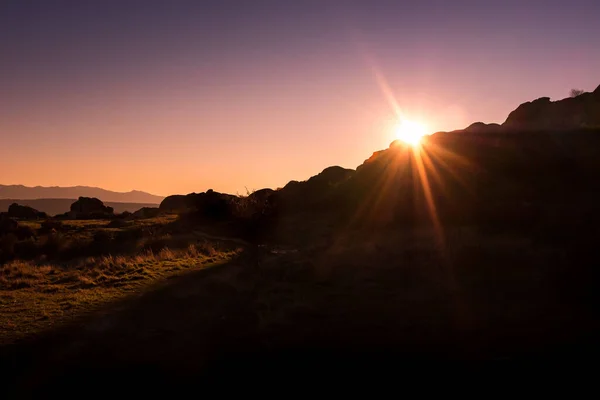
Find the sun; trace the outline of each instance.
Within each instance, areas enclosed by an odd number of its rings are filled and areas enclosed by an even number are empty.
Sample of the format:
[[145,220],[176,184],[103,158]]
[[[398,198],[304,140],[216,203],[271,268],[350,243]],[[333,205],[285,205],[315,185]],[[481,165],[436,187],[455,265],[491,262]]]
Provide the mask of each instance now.
[[400,122],[396,128],[396,134],[397,138],[401,140],[410,145],[415,146],[419,145],[422,137],[429,134],[427,126],[419,122],[404,119]]

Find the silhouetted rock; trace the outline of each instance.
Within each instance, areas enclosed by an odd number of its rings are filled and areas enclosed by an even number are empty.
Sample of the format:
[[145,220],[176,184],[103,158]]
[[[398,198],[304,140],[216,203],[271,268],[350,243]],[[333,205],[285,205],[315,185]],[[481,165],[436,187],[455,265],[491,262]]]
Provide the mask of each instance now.
[[124,219],[128,219],[132,217],[133,215],[132,213],[128,211],[125,211],[117,215],[117,218]]
[[482,122],[477,122],[472,124],[468,127],[464,129],[464,132],[471,133],[481,134],[490,133],[497,133],[502,130],[502,126],[498,124],[494,123],[486,124]]
[[96,198],[81,197],[71,205],[70,217],[80,219],[100,218],[113,217],[114,215],[114,211],[112,207],[108,207],[104,205],[102,201]]
[[155,217],[159,215],[161,211],[159,208],[144,207],[139,210],[136,211],[131,215],[135,218],[151,218]]
[[25,206],[20,205],[16,203],[14,203],[9,206],[8,213],[7,213],[9,217],[27,220],[33,220],[47,218],[46,213],[40,212],[31,207]]
[[[357,171],[369,164],[374,162],[376,160],[383,154],[385,150],[379,150],[381,151],[376,151],[367,159],[361,165],[357,167]],[[404,142],[399,140],[395,140],[390,144],[389,148],[397,147],[398,146],[406,147],[407,146]]]
[[528,131],[550,131],[567,130],[585,128],[595,128],[600,127],[600,92],[597,88],[593,93],[584,93],[576,97],[568,98],[553,102],[547,97],[543,97],[533,101],[521,104],[517,109],[510,113],[507,119],[502,126],[507,129],[511,130]]
[[187,195],[172,195],[165,198],[161,203],[159,207],[160,211],[171,212],[181,212],[190,210],[194,208],[195,198],[198,195],[195,193],[191,193]]
[[194,204],[194,212],[199,216],[215,220],[222,220],[227,219],[233,216],[233,211],[238,198],[237,196],[216,192],[210,189],[206,192],[200,193],[192,197]]
[[290,192],[299,192],[294,194],[300,194],[300,192],[309,192],[324,191],[344,181],[353,175],[355,171],[351,169],[346,169],[339,166],[333,166],[325,169],[320,173],[308,179],[307,181],[303,182],[291,181],[281,190],[286,196]]
[[326,208],[327,200],[332,194],[335,188],[352,177],[355,171],[337,166],[333,166],[325,169],[320,173],[303,182],[291,181],[283,188],[277,192],[277,201],[279,205],[289,212],[308,210],[317,210]]
[[268,200],[276,191],[268,188],[258,190],[252,193],[248,196],[249,201],[259,202],[263,202]]

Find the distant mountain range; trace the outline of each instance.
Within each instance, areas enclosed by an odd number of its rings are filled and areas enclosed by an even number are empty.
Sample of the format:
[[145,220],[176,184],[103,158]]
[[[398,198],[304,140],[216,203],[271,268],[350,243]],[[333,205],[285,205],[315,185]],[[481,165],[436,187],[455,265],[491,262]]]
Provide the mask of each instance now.
[[139,203],[156,205],[162,201],[163,197],[150,194],[142,191],[116,192],[94,187],[81,186],[67,187],[45,187],[39,186],[33,187],[29,187],[21,185],[0,185],[0,199],[18,199],[23,200],[46,199],[76,199],[79,197],[94,197],[106,202],[133,203]]

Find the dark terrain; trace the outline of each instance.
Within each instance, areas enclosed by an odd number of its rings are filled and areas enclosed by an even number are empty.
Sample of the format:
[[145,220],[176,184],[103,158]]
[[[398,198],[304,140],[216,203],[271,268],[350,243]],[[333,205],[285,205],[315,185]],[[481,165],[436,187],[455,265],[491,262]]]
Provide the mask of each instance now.
[[[1,353],[11,391],[20,395],[60,393],[72,383],[113,393],[122,385],[136,387],[141,381],[174,385],[221,381],[234,385],[242,378],[266,381],[338,374],[349,377],[375,376],[406,367],[429,367],[450,361],[472,365],[487,362],[554,364],[564,367],[592,363],[599,357],[600,308],[597,242],[600,237],[600,129],[594,122],[600,110],[600,87],[594,92],[550,107],[523,104],[505,125],[476,124],[462,131],[438,133],[424,139],[419,150],[398,142],[374,154],[354,171],[333,166],[304,182],[293,181],[278,191],[267,189],[242,197],[210,191],[166,198],[158,209],[161,215],[149,218],[120,217],[107,210],[105,220],[65,220],[49,233],[35,222],[18,222],[38,230],[26,254],[17,246],[1,271],[2,320],[5,326]],[[543,122],[546,111],[551,122],[564,108],[567,116],[582,112],[551,130]],[[51,253],[37,254],[48,240],[55,241],[60,233],[61,244]]]
[[[50,198],[36,199],[0,199],[0,212],[4,212],[8,210],[9,206],[14,203],[31,207],[52,216],[64,213],[69,211],[70,206],[76,199],[63,198],[59,199]],[[104,201],[105,205],[112,207],[118,214],[126,211],[130,212],[134,212],[144,207],[157,207],[159,203],[127,203]]]

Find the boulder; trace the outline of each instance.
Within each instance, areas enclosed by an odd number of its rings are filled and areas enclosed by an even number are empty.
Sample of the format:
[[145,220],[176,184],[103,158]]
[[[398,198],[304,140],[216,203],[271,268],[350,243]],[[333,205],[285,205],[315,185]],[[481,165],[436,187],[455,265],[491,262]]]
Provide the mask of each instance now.
[[233,214],[233,210],[238,198],[239,197],[217,192],[211,189],[207,190],[209,191],[198,194],[193,197],[194,201],[194,211],[198,216],[214,220],[222,220],[230,218]]
[[132,217],[133,215],[134,214],[128,211],[124,211],[120,214],[116,216],[119,218],[124,219],[128,219]]
[[83,219],[94,218],[103,218],[110,217],[114,216],[114,211],[112,207],[105,206],[102,201],[96,198],[83,197],[79,197],[79,199],[71,205],[69,214],[73,218]]
[[154,207],[144,207],[132,213],[132,217],[141,219],[148,218],[153,218],[159,215],[161,211],[160,208]]
[[197,195],[196,193],[191,193],[187,195],[172,195],[167,197],[163,200],[159,206],[160,211],[171,212],[182,212],[190,210],[194,208],[194,202]]
[[31,207],[27,206],[23,206],[16,203],[14,203],[9,206],[8,211],[8,216],[14,218],[28,220],[32,220],[48,218],[47,217],[46,213],[38,211]]

